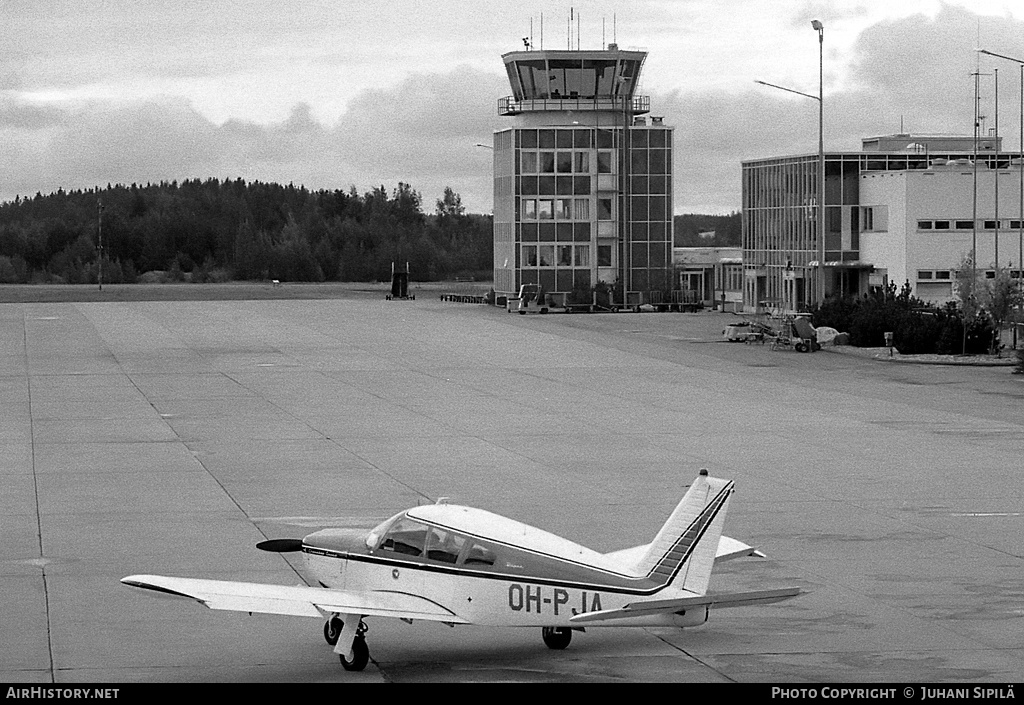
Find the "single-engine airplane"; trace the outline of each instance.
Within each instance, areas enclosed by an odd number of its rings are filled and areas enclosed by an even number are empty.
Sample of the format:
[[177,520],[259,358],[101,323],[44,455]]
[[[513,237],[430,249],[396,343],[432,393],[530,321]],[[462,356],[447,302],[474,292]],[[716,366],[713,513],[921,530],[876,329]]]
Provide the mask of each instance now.
[[706,593],[714,563],[736,557],[764,554],[721,533],[734,482],[710,477],[703,469],[651,543],[604,555],[561,537],[487,511],[444,503],[420,506],[399,513],[368,532],[352,529],[324,529],[300,539],[273,539],[256,544],[262,551],[302,553],[321,587],[276,585],[134,574],[122,579],[123,584],[194,599],[212,609],[327,618],[323,634],[346,670],[362,670],[369,661],[363,617],[380,617],[495,626],[541,627],[544,644],[553,649],[567,648],[574,632],[593,626],[695,626],[706,622],[711,607],[733,607],[778,602],[798,595],[799,587],[721,594]]

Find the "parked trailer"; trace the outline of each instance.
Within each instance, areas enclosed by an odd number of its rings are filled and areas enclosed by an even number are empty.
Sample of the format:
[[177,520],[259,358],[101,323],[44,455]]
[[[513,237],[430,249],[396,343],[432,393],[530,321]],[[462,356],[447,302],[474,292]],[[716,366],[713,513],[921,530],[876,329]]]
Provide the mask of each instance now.
[[569,301],[569,293],[545,293],[538,284],[522,284],[517,297],[508,297],[506,307],[509,312],[515,311],[521,314],[532,313],[584,313],[628,311],[637,312],[651,311],[664,312],[696,312],[704,309],[704,304],[696,291],[687,290],[636,292],[626,292],[625,301],[620,302],[606,296],[602,299],[595,293],[590,302],[582,303]]
[[673,290],[668,293],[657,289],[640,294],[640,301],[633,302],[630,307],[635,312],[649,311],[666,312],[696,312],[704,309],[704,304],[699,296],[699,292],[691,290]]

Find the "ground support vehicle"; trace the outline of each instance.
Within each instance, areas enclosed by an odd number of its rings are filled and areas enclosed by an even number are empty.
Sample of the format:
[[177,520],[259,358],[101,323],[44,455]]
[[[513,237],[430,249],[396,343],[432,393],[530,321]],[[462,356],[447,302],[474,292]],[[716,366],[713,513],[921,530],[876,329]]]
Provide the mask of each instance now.
[[791,346],[798,352],[813,352],[820,349],[813,327],[806,315],[785,315],[779,333],[772,337],[771,349],[776,350]]

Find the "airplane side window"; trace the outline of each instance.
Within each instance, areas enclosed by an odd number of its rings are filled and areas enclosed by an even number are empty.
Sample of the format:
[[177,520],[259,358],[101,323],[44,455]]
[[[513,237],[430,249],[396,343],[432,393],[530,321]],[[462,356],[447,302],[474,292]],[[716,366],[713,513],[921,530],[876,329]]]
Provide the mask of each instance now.
[[494,552],[487,548],[479,544],[472,544],[463,557],[463,565],[470,566],[493,566],[496,560]]
[[392,526],[385,537],[379,548],[383,551],[388,551],[411,556],[423,556],[428,530],[426,526],[407,519],[402,519]]
[[465,543],[465,537],[433,527],[428,533],[427,555],[429,559],[451,564],[455,563]]

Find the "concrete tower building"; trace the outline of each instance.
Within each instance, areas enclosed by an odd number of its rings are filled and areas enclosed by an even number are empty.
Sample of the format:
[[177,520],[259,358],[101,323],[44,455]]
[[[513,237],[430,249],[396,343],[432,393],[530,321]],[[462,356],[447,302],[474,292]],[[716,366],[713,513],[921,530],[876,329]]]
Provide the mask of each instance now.
[[530,50],[505,53],[503,58],[513,95],[499,99],[498,114],[512,118],[512,127],[494,133],[494,287],[497,295],[514,295],[523,283],[537,283],[548,293],[583,292],[601,282],[619,286],[625,304],[638,303],[644,291],[672,289],[672,130],[656,117],[649,118],[649,97],[635,95],[646,52],[621,50],[613,43],[604,50]]

